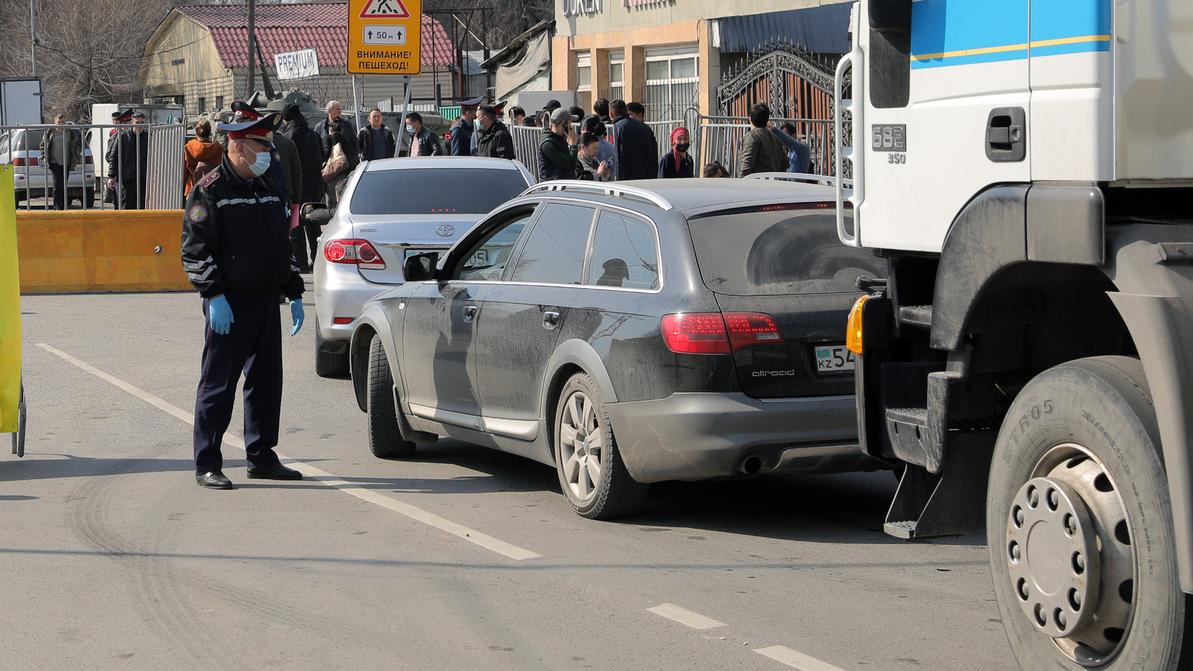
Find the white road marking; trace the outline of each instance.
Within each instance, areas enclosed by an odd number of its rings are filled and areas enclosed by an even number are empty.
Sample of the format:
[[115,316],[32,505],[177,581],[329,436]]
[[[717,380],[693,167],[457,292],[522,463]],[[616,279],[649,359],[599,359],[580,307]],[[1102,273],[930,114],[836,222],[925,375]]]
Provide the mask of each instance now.
[[[294,460],[279,453],[278,457],[286,461],[287,465],[322,484],[363,500],[396,512],[409,518],[463,539],[471,543],[514,560],[523,560],[541,558],[539,554],[505,542],[451,521],[435,514],[399,500],[345,481],[334,475],[304,462]],[[193,415],[146,391],[96,368],[81,360],[44,343],[38,343],[37,347],[56,356],[80,369],[101,379],[193,427]],[[244,450],[243,438],[226,432],[224,443]]]
[[657,606],[646,609],[647,611],[697,630],[705,630],[727,626],[726,624],[695,612],[670,603],[664,603]]
[[779,662],[789,667],[803,671],[844,671],[839,668],[784,646],[772,646],[764,648],[755,649],[754,652]]

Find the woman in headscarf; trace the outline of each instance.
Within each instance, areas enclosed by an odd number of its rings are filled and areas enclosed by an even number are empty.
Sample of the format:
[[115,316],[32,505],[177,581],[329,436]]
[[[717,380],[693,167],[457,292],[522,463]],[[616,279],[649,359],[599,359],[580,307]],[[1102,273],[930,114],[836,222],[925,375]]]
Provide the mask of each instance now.
[[694,177],[694,163],[692,157],[687,153],[690,146],[690,135],[688,129],[682,126],[674,129],[670,136],[671,150],[662,156],[659,165],[658,178],[689,178]]

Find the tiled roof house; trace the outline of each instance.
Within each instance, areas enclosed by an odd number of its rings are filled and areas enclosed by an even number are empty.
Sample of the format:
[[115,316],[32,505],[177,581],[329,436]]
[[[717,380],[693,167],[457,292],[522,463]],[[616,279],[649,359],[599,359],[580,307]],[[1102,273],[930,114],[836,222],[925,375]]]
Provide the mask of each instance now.
[[[173,9],[157,28],[145,47],[142,72],[146,97],[152,101],[183,103],[190,117],[224,107],[234,99],[250,95],[247,84],[247,7],[243,5],[182,5]],[[349,108],[352,98],[350,78],[345,72],[347,33],[347,2],[310,2],[256,6],[255,22],[257,41],[274,89],[303,88],[320,101],[338,98]],[[452,97],[454,50],[449,34],[438,21],[424,14],[422,28],[422,74],[414,77],[412,95],[416,99],[432,100],[437,83],[445,100]],[[273,54],[312,48],[316,51],[320,75],[315,78],[277,82]],[[360,104],[365,108],[391,96],[400,103],[404,91],[401,76],[370,75],[360,78]],[[261,89],[259,61],[255,89]]]

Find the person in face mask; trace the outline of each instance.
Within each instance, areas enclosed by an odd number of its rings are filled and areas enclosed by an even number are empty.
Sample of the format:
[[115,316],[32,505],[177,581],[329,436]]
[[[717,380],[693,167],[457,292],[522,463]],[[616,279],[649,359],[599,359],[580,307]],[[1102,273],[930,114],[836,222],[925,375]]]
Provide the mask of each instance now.
[[689,178],[694,177],[694,161],[688,153],[690,146],[690,132],[684,127],[677,127],[672,131],[670,138],[672,149],[661,157],[657,177],[662,178]]
[[273,449],[278,441],[282,387],[282,360],[279,297],[289,298],[292,323],[291,336],[298,334],[305,318],[301,298],[304,286],[288,235],[289,219],[282,190],[267,176],[273,159],[273,133],[280,123],[279,114],[262,115],[243,104],[233,122],[218,125],[228,135],[228,146],[220,165],[197,182],[185,204],[181,255],[185,272],[201,296],[205,323],[201,373],[196,398],[193,437],[196,479],[201,487],[230,490],[233,484],[222,472],[221,442],[232,415],[237,384],[242,371],[245,375],[244,388],[245,445],[249,479],[301,480],[300,472],[282,466]]
[[478,120],[479,127],[476,134],[477,140],[477,146],[476,155],[481,157],[502,158],[511,160],[516,158],[512,137],[508,129],[497,117],[497,109],[491,106],[480,106]]

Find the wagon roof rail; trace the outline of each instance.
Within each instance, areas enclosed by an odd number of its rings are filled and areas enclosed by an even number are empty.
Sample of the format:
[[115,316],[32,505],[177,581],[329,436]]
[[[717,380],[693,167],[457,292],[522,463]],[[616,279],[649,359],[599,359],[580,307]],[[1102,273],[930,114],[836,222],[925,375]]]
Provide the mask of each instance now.
[[671,210],[675,208],[670,201],[656,193],[645,189],[611,183],[602,183],[574,180],[557,180],[537,184],[524,191],[522,196],[554,192],[569,192],[595,194],[642,200],[653,204],[664,210]]
[[[745,178],[772,181],[806,182],[830,186],[835,186],[837,179],[835,176],[800,173],[776,172],[769,172],[765,173],[757,173],[749,175]],[[845,178],[844,183],[846,188],[852,188],[852,179]]]

